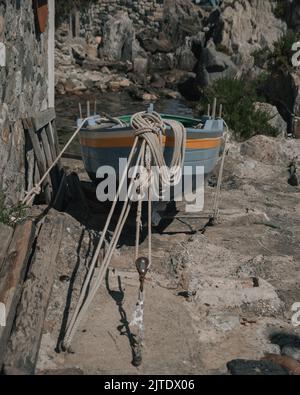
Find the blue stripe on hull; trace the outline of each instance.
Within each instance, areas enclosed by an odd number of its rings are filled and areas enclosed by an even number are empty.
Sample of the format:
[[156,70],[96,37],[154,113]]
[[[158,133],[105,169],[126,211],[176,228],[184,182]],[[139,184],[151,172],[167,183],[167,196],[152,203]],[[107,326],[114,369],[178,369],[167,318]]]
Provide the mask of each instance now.
[[[98,148],[90,148],[82,146],[81,148],[83,160],[85,165],[86,171],[90,174],[95,175],[99,167],[104,166],[110,166],[114,168],[117,174],[119,169],[119,158],[128,158],[130,151],[128,148],[112,148],[108,149]],[[212,149],[194,149],[196,150],[187,149],[185,159],[184,166],[193,166],[193,172],[194,174],[197,166],[204,166],[204,171],[205,175],[211,173],[217,163],[220,149],[218,148]],[[165,148],[165,155],[166,163],[170,164],[172,152],[172,148]]]

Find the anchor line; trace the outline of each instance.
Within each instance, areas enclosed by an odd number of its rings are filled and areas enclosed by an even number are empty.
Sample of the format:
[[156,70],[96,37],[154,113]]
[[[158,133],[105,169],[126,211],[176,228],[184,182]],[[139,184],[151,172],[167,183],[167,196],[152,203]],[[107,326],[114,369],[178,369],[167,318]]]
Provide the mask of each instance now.
[[[142,200],[141,196],[147,191],[148,197],[148,254],[149,266],[151,266],[152,260],[151,215],[152,217],[151,188],[153,180],[151,169],[152,162],[159,170],[159,175],[163,185],[173,185],[180,180],[183,165],[185,156],[186,136],[186,129],[181,123],[171,120],[165,121],[171,128],[174,134],[174,149],[170,167],[167,166],[164,157],[164,149],[162,141],[162,137],[165,133],[165,124],[160,115],[155,112],[141,112],[134,115],[131,119],[131,125],[135,133],[135,138],[127,163],[127,167],[123,174],[109,214],[83,285],[72,317],[68,325],[62,344],[63,349],[68,350],[70,346],[75,333],[80,323],[84,317],[98,290],[103,281],[106,272],[131,208],[132,204],[131,194],[134,186],[136,188],[138,181],[139,192],[140,198],[138,202],[136,222],[136,240],[135,255],[138,259],[141,222]],[[95,267],[102,247],[113,215],[129,169],[138,151],[133,172],[126,196],[115,230],[112,236],[99,270],[95,275]],[[143,287],[141,286],[137,305],[140,305],[139,323],[139,333],[138,338],[143,339],[143,323],[144,291]],[[137,178],[139,167],[146,168],[146,172],[142,172]],[[139,140],[142,146],[137,150]],[[141,343],[137,346],[141,347]]]

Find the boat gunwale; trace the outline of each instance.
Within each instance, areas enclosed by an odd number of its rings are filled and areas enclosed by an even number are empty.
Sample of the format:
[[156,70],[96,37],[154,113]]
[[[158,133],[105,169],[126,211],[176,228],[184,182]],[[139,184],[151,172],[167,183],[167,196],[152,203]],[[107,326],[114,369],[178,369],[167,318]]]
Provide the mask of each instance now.
[[[208,134],[216,133],[221,136],[223,136],[224,129],[218,128],[205,128],[206,122],[210,120],[213,121],[223,121],[223,118],[218,118],[212,119],[207,116],[203,116],[202,118],[195,118],[187,117],[179,115],[165,114],[160,114],[162,119],[180,121],[184,121],[195,124],[196,127],[198,123],[202,123],[204,127],[202,128],[196,128],[192,126],[185,126],[187,132],[191,134],[196,133],[202,133],[200,134],[210,133]],[[127,132],[132,131],[132,126],[128,125],[120,127],[119,125],[106,127],[102,127],[97,125],[94,126],[88,125],[88,127],[83,127],[80,132],[81,133],[93,132],[97,133],[102,132],[100,133]],[[130,120],[131,115],[124,115],[117,118],[121,120],[125,118]],[[167,126],[167,130],[171,130],[170,126]]]

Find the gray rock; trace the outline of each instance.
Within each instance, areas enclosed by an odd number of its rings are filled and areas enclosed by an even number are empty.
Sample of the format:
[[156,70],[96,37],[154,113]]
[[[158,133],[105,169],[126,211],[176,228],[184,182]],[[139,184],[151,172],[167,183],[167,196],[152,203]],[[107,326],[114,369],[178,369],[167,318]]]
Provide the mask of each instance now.
[[133,61],[133,68],[134,72],[141,75],[145,75],[147,74],[148,66],[148,60],[144,58],[135,58]]
[[176,62],[175,57],[173,53],[156,53],[151,56],[149,63],[150,63],[150,67],[153,71],[164,70],[172,70],[175,66]]
[[284,136],[286,135],[287,129],[287,124],[281,116],[278,111],[276,107],[271,105],[272,104],[258,102],[256,103],[255,104],[255,110],[265,113],[268,117],[268,121],[271,126],[278,130],[278,134]]
[[285,369],[278,365],[270,361],[258,361],[238,359],[237,360],[233,360],[227,363],[227,367],[229,371],[232,375],[288,375],[288,373]]
[[135,32],[132,21],[125,12],[120,12],[115,16],[110,16],[106,24],[103,35],[103,47],[100,48],[99,53],[100,57],[103,57],[111,60],[118,61],[122,60],[123,61],[127,60],[131,61],[140,49],[136,41]]
[[198,73],[202,73],[203,67],[208,72],[209,76],[209,82],[212,82],[218,79],[225,78],[233,78],[237,73],[237,68],[228,55],[218,51],[215,48],[213,44],[208,47],[203,49],[200,61],[200,64],[198,68]]
[[[189,100],[199,100],[201,96],[201,89],[209,85],[215,80],[225,78],[232,78],[236,76],[238,71],[237,68],[228,55],[217,51],[213,43],[211,43],[209,47],[204,47],[201,51],[200,59],[194,68],[196,72],[196,78],[189,78],[179,83],[179,90],[182,95]],[[186,67],[191,67],[192,60],[195,60],[194,51],[189,53],[186,48],[187,55],[188,55],[182,65]]]
[[298,360],[300,363],[300,348],[292,345],[284,345],[281,351],[282,355],[284,355],[296,359],[294,360]]
[[281,147],[281,143],[277,139],[262,135],[258,135],[253,137],[247,141],[241,144],[240,148],[240,152],[242,156],[246,156],[256,161],[271,165],[274,165],[282,162],[284,156],[283,155]]
[[192,71],[195,65],[196,65],[197,59],[194,54],[192,49],[193,41],[190,37],[189,37],[185,39],[185,41],[184,45],[183,45],[177,49],[175,54],[177,61],[177,67],[182,70],[191,71]]
[[190,0],[165,0],[164,5],[164,11],[163,30],[170,39],[172,43],[175,43],[179,46],[183,44],[186,37],[196,35],[202,28],[202,20],[199,7],[196,7],[194,3]]
[[215,13],[213,34],[215,42],[219,42],[222,46],[227,48],[230,53],[241,53],[246,51],[249,54],[259,47],[263,48],[267,47],[271,48],[275,42],[283,35],[287,28],[286,23],[282,20],[275,17],[274,12],[274,3],[270,1],[260,0],[246,0],[242,1],[223,1],[222,10],[219,14]]

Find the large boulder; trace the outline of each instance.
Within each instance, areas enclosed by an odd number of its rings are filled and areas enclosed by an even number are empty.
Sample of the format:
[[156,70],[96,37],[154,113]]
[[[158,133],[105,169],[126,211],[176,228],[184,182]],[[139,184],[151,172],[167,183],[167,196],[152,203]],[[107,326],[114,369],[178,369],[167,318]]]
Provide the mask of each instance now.
[[288,124],[288,130],[291,131],[292,125],[292,113],[300,117],[300,73],[296,72],[292,72],[283,70],[279,70],[271,75],[265,82],[262,88],[264,96],[268,99],[268,101],[277,107],[281,115]]
[[150,69],[155,72],[156,71],[162,71],[171,70],[175,68],[176,64],[176,60],[173,53],[156,53],[151,56],[149,64],[150,64]]
[[157,37],[153,37],[153,30],[147,29],[145,29],[140,32],[137,35],[138,42],[139,42],[141,46],[144,50],[153,54],[159,52],[168,53],[172,51],[174,47],[170,40],[167,37],[164,32],[160,32],[158,36]]
[[204,67],[208,73],[210,82],[214,81],[221,78],[232,78],[236,76],[237,72],[237,68],[228,55],[222,52],[216,50],[215,46],[213,44],[203,49],[200,61],[201,64],[199,73],[202,69]]
[[184,44],[176,50],[175,54],[177,62],[177,67],[182,70],[191,71],[194,67],[197,62],[197,60],[193,52],[192,47],[192,41],[190,37],[187,37]]
[[257,111],[259,111],[264,113],[267,115],[269,124],[273,127],[278,130],[278,134],[282,136],[285,136],[287,131],[287,124],[281,116],[278,111],[276,107],[268,103],[264,103],[258,102],[254,104],[256,112]]
[[194,101],[198,101],[201,97],[201,90],[200,86],[204,86],[208,85],[209,81],[208,72],[207,74],[206,70],[202,70],[203,72],[201,73],[202,79],[203,80],[199,81],[197,75],[194,73],[188,73],[183,76],[180,80],[178,84],[178,89],[181,95],[187,99],[188,100]]
[[166,35],[171,41],[173,43],[179,46],[183,44],[186,37],[196,35],[202,28],[202,15],[201,8],[195,5],[192,0],[165,0],[164,5],[163,32],[164,31]]
[[105,24],[103,36],[103,44],[99,51],[99,56],[114,61],[132,61],[136,56],[143,57],[147,56],[140,46],[136,38],[135,31],[132,20],[131,20],[126,12],[119,12],[114,16],[110,16]]
[[262,135],[258,135],[253,137],[240,145],[240,152],[242,156],[246,156],[259,162],[270,165],[274,165],[278,164],[283,161],[284,155],[283,150],[280,142],[274,138],[269,137]]
[[273,43],[279,39],[283,35],[287,28],[286,23],[280,19],[276,18],[274,14],[275,2],[263,0],[252,0],[230,1],[228,0],[223,2],[222,11],[219,18],[218,25],[214,32],[216,40],[220,40],[220,44],[227,48],[231,53],[240,52],[253,52],[256,48],[272,47]]
[[[234,78],[239,71],[228,55],[225,54],[216,50],[214,44],[210,43],[208,47],[203,48],[201,52],[200,58],[194,68],[195,76],[189,75],[179,83],[178,87],[181,94],[187,99],[196,101],[200,99],[201,95],[201,90],[215,81],[215,80],[225,78]],[[188,57],[186,60],[186,65],[190,66],[187,61]]]

